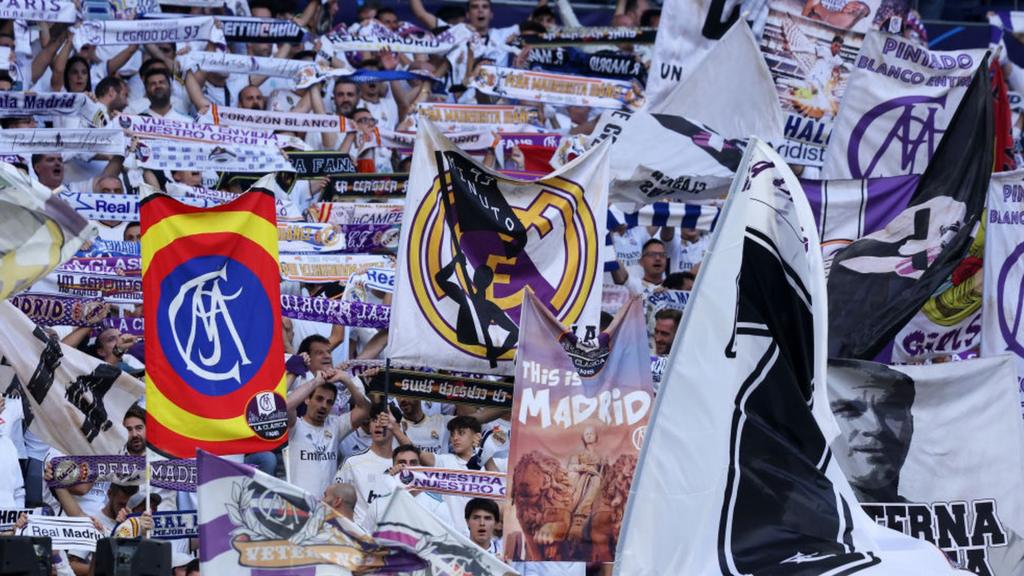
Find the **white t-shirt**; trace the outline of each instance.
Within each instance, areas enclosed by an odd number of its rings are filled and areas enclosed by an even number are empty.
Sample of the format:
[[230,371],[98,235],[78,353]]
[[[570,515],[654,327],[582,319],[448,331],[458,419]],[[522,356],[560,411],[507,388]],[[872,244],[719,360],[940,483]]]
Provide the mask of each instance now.
[[97,237],[106,241],[124,241],[124,231],[128,226],[129,222],[119,222],[112,227],[101,222],[96,222],[97,233]]
[[403,429],[414,445],[423,450],[436,454],[448,452],[449,436],[447,424],[454,416],[436,414],[434,415],[426,415],[418,424],[403,418],[402,425]]
[[386,471],[393,466],[392,459],[379,456],[371,450],[350,457],[346,459],[334,479],[337,483],[349,483],[355,488],[358,497],[354,511],[354,521],[363,526],[368,507],[377,499],[389,495],[393,489],[393,485]]
[[375,103],[363,100],[359,101],[357,108],[366,108],[377,121],[378,128],[389,130],[393,130],[398,123],[399,119],[399,110],[397,105],[393,98],[389,95],[382,96],[379,101]]
[[704,257],[709,244],[710,235],[706,234],[702,234],[700,238],[695,242],[684,242],[679,238],[674,239],[666,248],[671,260],[670,265],[670,272],[688,272],[697,264],[703,261]]
[[291,482],[318,498],[322,497],[337,471],[338,463],[338,447],[341,439],[352,431],[351,417],[347,415],[340,416],[328,416],[323,426],[318,427],[311,424],[304,418],[297,419],[294,426],[290,431],[289,442],[289,461]]
[[366,451],[372,443],[372,437],[361,428],[357,428],[354,432],[350,434],[342,440],[339,449],[341,455],[344,460]]
[[10,398],[5,401],[4,409],[0,414],[0,508],[24,508],[25,489],[18,460],[18,452],[12,440],[13,431],[21,426],[23,415],[21,399]]
[[[455,522],[451,525],[457,528],[464,536],[469,537],[470,533],[467,525],[465,521],[465,507],[471,498],[452,494],[446,494],[444,499],[448,509],[449,515]],[[468,470],[468,460],[465,460],[452,453],[435,455],[435,467],[440,468],[460,470]]]
[[626,269],[630,277],[642,278],[643,272],[640,262],[643,244],[651,238],[646,227],[637,227],[629,228],[622,234],[612,233],[612,240],[618,260]]

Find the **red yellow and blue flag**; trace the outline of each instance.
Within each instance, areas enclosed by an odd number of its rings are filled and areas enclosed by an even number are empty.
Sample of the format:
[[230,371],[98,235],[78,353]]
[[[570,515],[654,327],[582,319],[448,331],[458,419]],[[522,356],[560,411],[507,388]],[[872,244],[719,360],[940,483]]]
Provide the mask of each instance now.
[[286,440],[287,422],[285,399],[286,388],[281,327],[278,245],[274,197],[271,193],[253,190],[224,205],[206,209],[187,206],[164,194],[154,194],[141,201],[142,254],[145,330],[147,435],[150,446],[169,457],[193,457],[197,447],[216,454],[240,454],[274,449]]

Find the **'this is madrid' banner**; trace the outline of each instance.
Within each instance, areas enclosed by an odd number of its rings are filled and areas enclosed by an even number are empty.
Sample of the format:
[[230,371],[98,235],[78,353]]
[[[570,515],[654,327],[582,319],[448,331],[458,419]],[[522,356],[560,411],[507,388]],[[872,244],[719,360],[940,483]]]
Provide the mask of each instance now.
[[193,456],[197,447],[223,454],[239,454],[272,449],[286,440],[285,388],[278,264],[278,238],[272,194],[253,190],[228,203],[211,209],[192,208],[160,193],[148,197],[141,202],[143,282],[145,298],[147,410],[148,442],[157,450],[178,457]]
[[1024,499],[1017,483],[1024,465],[1024,429],[1016,403],[1016,372],[1013,357],[1003,356],[933,365],[893,366],[858,360],[831,360],[828,369],[829,402],[841,432],[833,444],[834,454],[865,512],[879,524],[937,545],[954,565],[981,576],[1014,576],[1024,571]]
[[601,299],[600,255],[604,238],[608,174],[608,148],[604,145],[538,181],[511,180],[486,169],[458,150],[428,121],[422,121],[418,134],[402,226],[388,354],[394,361],[474,372],[510,373],[519,335],[520,305],[528,287],[540,298],[563,324],[575,327],[589,341],[597,336]]
[[[993,174],[988,193],[984,257],[985,262],[983,288],[981,355],[986,356],[1009,353],[1014,355],[1017,361],[1018,381],[1024,372],[1024,337],[1021,333],[1021,321],[1024,316],[1024,266],[1021,261],[1024,256],[1024,170]],[[1021,387],[1021,407],[1024,411],[1024,387]]]
[[[513,560],[550,561],[612,562],[624,508],[653,401],[653,391],[642,306],[638,299],[629,302],[607,332],[602,333],[595,348],[580,347],[580,340],[548,313],[540,300],[531,293],[525,298],[521,323],[523,338],[518,357],[513,415],[514,423],[509,464],[512,506],[504,516],[506,551]],[[563,526],[547,541],[537,536],[552,526]],[[541,492],[528,488],[543,479],[545,486]]]
[[850,76],[849,88],[833,127],[823,163],[823,177],[828,179],[863,178],[923,173],[937,147],[984,56],[984,50],[931,51],[901,37],[875,32],[868,35],[856,60],[856,68]]

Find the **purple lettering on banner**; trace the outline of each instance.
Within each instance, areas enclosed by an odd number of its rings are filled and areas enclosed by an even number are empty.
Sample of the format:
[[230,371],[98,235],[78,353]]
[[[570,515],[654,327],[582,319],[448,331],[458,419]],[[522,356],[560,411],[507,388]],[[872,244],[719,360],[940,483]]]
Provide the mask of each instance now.
[[[877,105],[867,112],[856,125],[851,134],[847,154],[847,159],[851,175],[855,179],[864,179],[874,176],[873,171],[881,159],[887,155],[894,140],[900,143],[900,167],[912,173],[920,145],[926,145],[930,160],[945,130],[937,127],[936,118],[938,111],[946,106],[946,94],[938,97],[918,96],[909,96],[892,99]],[[865,168],[861,162],[861,142],[876,120],[889,113],[901,109],[899,116],[889,129],[877,150],[868,151],[872,155]],[[925,114],[923,118],[913,113],[924,109]]]
[[356,327],[363,327],[379,329],[385,329],[389,326],[390,316],[390,306],[353,301],[336,300],[325,298],[308,298],[282,294],[281,299],[282,315],[291,318]]
[[[1021,319],[1024,311],[1024,283],[1019,283],[1015,286],[1008,286],[1013,270],[1024,253],[1024,243],[1020,243],[1007,257],[999,273],[997,285],[997,296],[995,301],[998,305],[999,329],[1004,341],[1007,350],[1011,351],[1019,357],[1024,358],[1024,347],[1018,337]],[[1004,307],[1005,295],[1008,291],[1015,296],[1017,310],[1008,310]]]

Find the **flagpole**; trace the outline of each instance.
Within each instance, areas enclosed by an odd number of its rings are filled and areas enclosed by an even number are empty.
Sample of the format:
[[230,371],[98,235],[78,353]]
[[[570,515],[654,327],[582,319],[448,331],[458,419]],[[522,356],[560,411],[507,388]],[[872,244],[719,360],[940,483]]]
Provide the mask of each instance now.
[[[151,483],[150,452],[147,448],[145,451],[145,483],[144,487],[145,505],[145,510],[149,511],[151,515],[156,511],[152,509],[151,502]],[[149,529],[145,529],[143,533],[143,537],[149,537]]]

